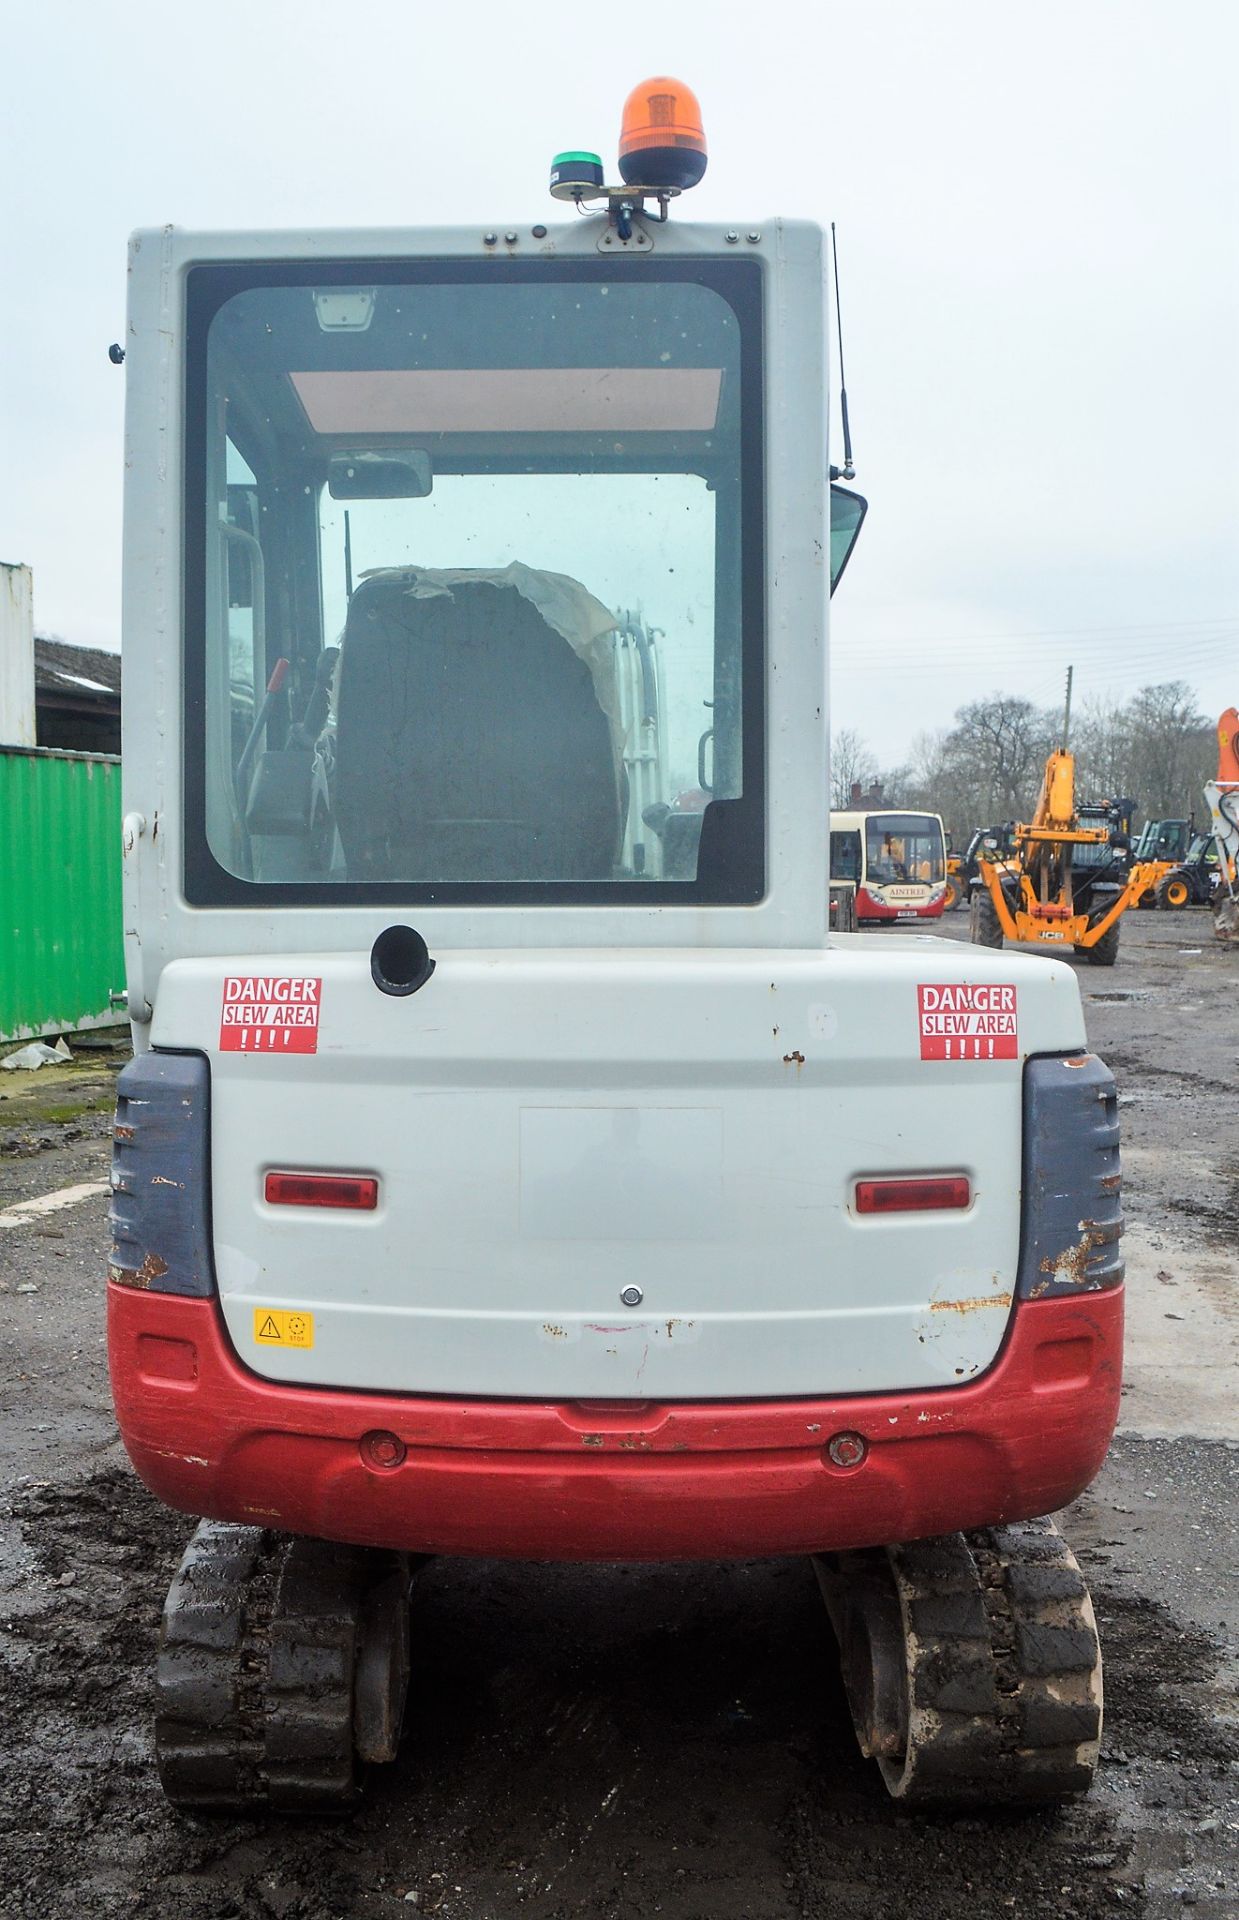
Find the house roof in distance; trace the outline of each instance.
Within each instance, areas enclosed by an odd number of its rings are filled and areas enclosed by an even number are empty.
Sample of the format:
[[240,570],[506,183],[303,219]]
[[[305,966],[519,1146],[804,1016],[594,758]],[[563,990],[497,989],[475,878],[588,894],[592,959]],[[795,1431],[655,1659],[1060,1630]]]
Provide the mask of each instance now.
[[60,696],[85,705],[97,704],[106,708],[118,706],[121,689],[121,662],[119,654],[74,645],[55,637],[36,635],[34,641],[36,697]]

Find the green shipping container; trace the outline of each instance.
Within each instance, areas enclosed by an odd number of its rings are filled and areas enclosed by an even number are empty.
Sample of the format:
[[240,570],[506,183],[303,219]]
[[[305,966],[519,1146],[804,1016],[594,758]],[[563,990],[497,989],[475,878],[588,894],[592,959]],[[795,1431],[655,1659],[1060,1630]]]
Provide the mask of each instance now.
[[115,757],[0,746],[0,1042],[115,1022],[124,1015],[110,1004],[110,995],[124,988],[121,886],[121,767]]

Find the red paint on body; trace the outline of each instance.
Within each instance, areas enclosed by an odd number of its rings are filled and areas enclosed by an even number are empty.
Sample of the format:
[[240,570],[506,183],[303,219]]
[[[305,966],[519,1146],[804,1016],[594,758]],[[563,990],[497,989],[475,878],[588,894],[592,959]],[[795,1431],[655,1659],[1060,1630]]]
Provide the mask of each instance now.
[[893,921],[912,918],[922,919],[942,917],[945,906],[945,895],[939,895],[935,901],[914,902],[908,901],[896,905],[888,904],[875,898],[864,885],[859,885],[856,892],[856,912],[858,920]]
[[[1019,1303],[1002,1352],[986,1375],[959,1387],[902,1393],[766,1401],[641,1403],[602,1412],[569,1403],[349,1392],[266,1381],[238,1362],[216,1303],[108,1284],[111,1379],[122,1437],[141,1479],[161,1500],[190,1514],[284,1528],[318,1537],[420,1552],[570,1560],[726,1558],[860,1547],[1045,1514],[1076,1498],[1100,1469],[1119,1410],[1123,1289]],[[831,1464],[822,1438],[844,1431],[860,1435],[868,1451],[861,1465],[845,1471]],[[400,1464],[376,1471],[363,1445],[379,1429],[406,1449]],[[177,1361],[162,1378],[153,1341],[182,1343]]]

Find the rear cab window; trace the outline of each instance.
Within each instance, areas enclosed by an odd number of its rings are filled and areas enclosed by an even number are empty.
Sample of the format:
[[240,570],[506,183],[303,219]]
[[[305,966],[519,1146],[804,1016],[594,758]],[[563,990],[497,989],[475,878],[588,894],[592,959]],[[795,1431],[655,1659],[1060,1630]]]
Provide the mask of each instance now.
[[602,261],[540,269],[492,261],[433,267],[350,264],[345,279],[319,268],[208,266],[190,272],[185,633],[187,836],[185,889],[191,904],[421,902],[754,902],[765,891],[760,265],[643,263],[641,275],[617,281]]

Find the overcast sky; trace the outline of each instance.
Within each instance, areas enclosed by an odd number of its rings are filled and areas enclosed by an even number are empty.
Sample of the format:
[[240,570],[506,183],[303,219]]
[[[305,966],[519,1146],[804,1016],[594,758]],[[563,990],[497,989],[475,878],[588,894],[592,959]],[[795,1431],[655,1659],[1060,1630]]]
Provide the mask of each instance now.
[[834,726],[858,728],[886,765],[904,759],[918,730],[946,725],[959,702],[999,687],[1053,704],[1069,660],[1082,698],[1177,676],[1190,681],[1210,716],[1239,697],[1239,6],[1232,0],[1045,0],[1023,7],[990,0],[855,0],[849,4],[566,9],[476,0],[456,8],[419,0],[212,0],[211,6],[43,4],[6,16],[0,352],[0,557],[34,566],[37,627],[85,645],[119,646],[123,374],[107,364],[107,343],[124,336],[125,240],[132,227],[369,226],[555,219],[545,186],[551,154],[568,146],[601,150],[612,178],[620,109],[627,90],[652,70],[679,74],[701,97],[711,155],[706,179],[679,213],[738,225],[781,213],[839,222],[848,385],[858,479],[872,512],[834,610]]

